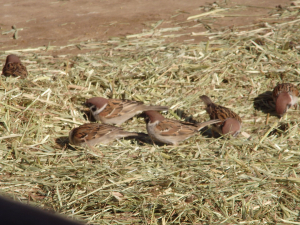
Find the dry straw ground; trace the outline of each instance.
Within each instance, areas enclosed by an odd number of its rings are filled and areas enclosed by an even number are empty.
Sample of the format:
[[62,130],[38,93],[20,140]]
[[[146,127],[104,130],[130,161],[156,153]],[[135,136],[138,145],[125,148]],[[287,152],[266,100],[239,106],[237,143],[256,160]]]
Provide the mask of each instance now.
[[[298,124],[299,111],[291,109],[281,121],[273,114],[270,92],[277,82],[290,82],[298,86],[300,71],[299,67],[300,29],[299,3],[295,2],[291,7],[275,9],[271,15],[272,23],[265,21],[246,28],[235,28],[221,32],[208,31],[197,35],[209,35],[210,42],[195,44],[164,44],[164,38],[180,35],[180,28],[159,29],[159,22],[153,26],[153,30],[124,39],[116,38],[106,42],[89,42],[65,47],[70,48],[90,49],[92,53],[74,56],[59,55],[55,57],[48,56],[46,51],[57,47],[1,52],[1,62],[10,53],[17,53],[29,70],[29,79],[1,78],[0,91],[0,133],[0,162],[1,192],[25,202],[43,207],[92,224],[174,224],[248,224],[277,223],[300,224],[300,155],[299,146],[300,140]],[[99,96],[139,100],[149,104],[169,105],[172,109],[165,117],[201,121],[209,120],[199,96],[204,94],[211,96],[216,103],[227,106],[239,114],[243,120],[243,134],[235,139],[222,138],[216,139],[210,137],[209,131],[191,138],[177,147],[153,145],[150,140],[119,140],[107,146],[101,145],[92,149],[67,146],[67,135],[72,128],[87,122],[82,104],[88,97]],[[134,118],[123,126],[125,130],[146,132],[143,118]],[[205,17],[221,15],[223,8],[213,8]]]

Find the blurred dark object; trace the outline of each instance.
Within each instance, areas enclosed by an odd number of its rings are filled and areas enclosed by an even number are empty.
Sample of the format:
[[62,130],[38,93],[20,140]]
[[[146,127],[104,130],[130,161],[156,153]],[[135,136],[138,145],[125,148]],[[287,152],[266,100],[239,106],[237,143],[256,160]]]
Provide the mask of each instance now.
[[76,222],[66,219],[61,216],[56,215],[38,208],[33,207],[25,204],[10,200],[7,198],[0,196],[0,224],[7,225],[83,225],[80,223]]

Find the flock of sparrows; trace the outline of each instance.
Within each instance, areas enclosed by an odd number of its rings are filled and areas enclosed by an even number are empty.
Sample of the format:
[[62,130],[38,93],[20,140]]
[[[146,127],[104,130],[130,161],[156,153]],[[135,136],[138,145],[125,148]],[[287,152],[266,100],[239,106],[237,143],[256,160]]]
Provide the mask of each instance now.
[[[94,97],[86,100],[85,105],[89,108],[91,113],[96,121],[101,121],[101,123],[87,123],[71,130],[69,134],[69,142],[74,145],[83,146],[92,146],[99,143],[106,144],[118,139],[130,136],[138,136],[139,133],[125,131],[118,126],[133,117],[144,112],[147,131],[152,140],[167,144],[177,145],[181,142],[189,138],[194,135],[205,126],[212,125],[212,130],[222,135],[228,134],[235,137],[240,133],[242,126],[242,121],[240,117],[230,109],[216,104],[206,95],[203,95],[199,98],[207,105],[206,110],[210,117],[209,121],[201,123],[192,123],[164,118],[158,111],[168,111],[168,106],[149,106],[145,105],[141,102],[135,101],[115,99],[107,99],[100,97]],[[283,83],[277,85],[274,89],[272,94],[275,105],[275,111],[281,118],[291,106],[296,106],[298,101],[298,90],[296,86],[290,83]],[[2,73],[5,76],[11,76],[25,78],[28,74],[26,67],[21,62],[19,58],[15,55],[8,55]]]

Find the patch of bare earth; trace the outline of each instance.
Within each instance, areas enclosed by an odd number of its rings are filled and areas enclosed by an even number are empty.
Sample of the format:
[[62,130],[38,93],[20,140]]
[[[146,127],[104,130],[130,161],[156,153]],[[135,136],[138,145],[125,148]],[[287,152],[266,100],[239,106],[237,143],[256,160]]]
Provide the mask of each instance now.
[[[286,0],[262,1],[257,0],[251,1],[236,0],[232,1],[194,0],[189,1],[169,0],[162,1],[158,0],[149,1],[145,0],[103,0],[77,1],[73,0],[65,1],[43,1],[33,0],[25,1],[16,0],[7,2],[0,7],[0,23],[2,34],[0,37],[0,49],[4,51],[45,46],[64,46],[89,40],[104,41],[112,37],[125,37],[129,35],[143,32],[143,30],[153,28],[157,21],[163,20],[157,28],[177,27],[181,27],[180,35],[165,39],[170,42],[180,42],[187,41],[195,43],[207,40],[206,36],[195,36],[191,37],[192,32],[197,33],[207,31],[216,31],[231,28],[259,23],[263,17],[267,17],[270,10],[274,10],[277,6],[286,5]],[[203,16],[196,19],[187,20],[188,17],[218,9],[219,5],[223,8],[231,8],[231,11],[223,10],[222,15],[210,16]],[[72,50],[65,48],[58,51],[60,54],[70,53],[75,54],[81,51],[77,49]],[[14,32],[8,33],[13,25],[18,30],[17,35],[17,39],[13,39]],[[58,54],[56,50],[48,54]]]

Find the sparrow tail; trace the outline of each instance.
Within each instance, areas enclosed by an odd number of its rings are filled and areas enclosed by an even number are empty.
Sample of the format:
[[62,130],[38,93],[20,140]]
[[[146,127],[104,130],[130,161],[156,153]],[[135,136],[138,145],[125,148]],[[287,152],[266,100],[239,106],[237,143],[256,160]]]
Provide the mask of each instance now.
[[139,133],[134,132],[123,131],[120,133],[123,137],[138,136],[139,136]]
[[158,111],[168,111],[169,107],[165,106],[147,106],[147,109],[144,111],[151,111],[149,110]]
[[203,96],[200,96],[200,98],[207,106],[213,104],[213,103],[209,97],[205,95],[201,95]]
[[200,130],[206,126],[217,123],[222,122],[222,120],[218,119],[214,119],[216,120],[210,120],[205,122],[199,123],[198,123],[195,125],[199,128],[197,129]]

